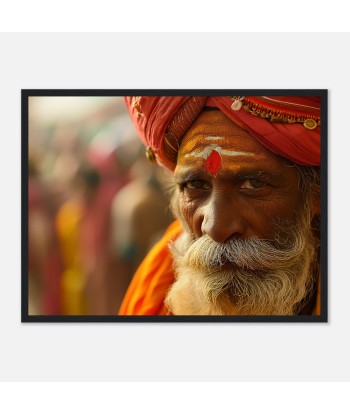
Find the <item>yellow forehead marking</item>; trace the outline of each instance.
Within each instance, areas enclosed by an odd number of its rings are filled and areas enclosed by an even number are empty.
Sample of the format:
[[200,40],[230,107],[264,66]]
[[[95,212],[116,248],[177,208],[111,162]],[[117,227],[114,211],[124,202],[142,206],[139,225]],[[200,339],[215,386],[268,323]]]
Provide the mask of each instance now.
[[214,150],[220,154],[230,156],[248,156],[253,154],[248,152],[232,151],[223,149],[219,146],[215,144],[211,144],[207,146],[201,151],[197,152],[195,152],[195,151],[188,154],[185,154],[184,158],[195,157],[207,159],[213,150]]
[[[234,157],[243,156],[254,156],[252,152],[230,150],[231,147],[231,139],[218,136],[194,137],[183,143],[181,149],[180,147],[178,162],[186,164],[185,160],[190,158],[203,159],[205,162],[205,168],[210,174],[215,175],[221,170],[223,160],[222,156]],[[205,145],[207,141],[209,145]],[[224,148],[221,148],[223,144]]]

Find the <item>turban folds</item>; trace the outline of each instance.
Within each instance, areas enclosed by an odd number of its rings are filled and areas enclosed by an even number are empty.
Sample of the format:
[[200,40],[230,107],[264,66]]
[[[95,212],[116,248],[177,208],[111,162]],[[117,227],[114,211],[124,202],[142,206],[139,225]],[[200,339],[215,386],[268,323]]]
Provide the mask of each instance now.
[[182,138],[205,107],[212,107],[217,108],[236,124],[248,132],[265,147],[272,152],[301,165],[320,166],[320,96],[254,96],[240,97],[218,96],[146,96],[132,97],[125,97],[126,105],[138,132],[145,145],[150,148],[158,163],[171,170],[175,168],[177,154]]

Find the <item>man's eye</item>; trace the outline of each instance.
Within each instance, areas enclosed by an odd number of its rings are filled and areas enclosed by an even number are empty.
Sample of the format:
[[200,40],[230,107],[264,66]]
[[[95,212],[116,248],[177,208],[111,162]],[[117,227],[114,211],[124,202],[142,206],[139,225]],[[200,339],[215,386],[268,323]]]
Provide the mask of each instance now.
[[268,184],[258,179],[248,179],[243,181],[240,187],[242,189],[255,190],[260,189],[266,186]]
[[194,190],[208,190],[210,187],[208,183],[202,180],[191,180],[186,182],[182,185],[183,189]]

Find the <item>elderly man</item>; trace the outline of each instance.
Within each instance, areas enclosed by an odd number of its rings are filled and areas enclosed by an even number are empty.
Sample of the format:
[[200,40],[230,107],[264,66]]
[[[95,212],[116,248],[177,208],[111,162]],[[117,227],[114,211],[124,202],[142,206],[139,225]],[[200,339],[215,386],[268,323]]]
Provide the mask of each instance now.
[[308,314],[319,315],[320,277],[319,257],[320,235],[320,97],[278,96],[193,96],[125,97],[127,106],[141,138],[147,146],[147,157],[173,172],[175,187],[171,205],[177,220],[168,230],[161,241],[153,248],[139,268],[127,292],[120,310],[120,315],[289,315]]

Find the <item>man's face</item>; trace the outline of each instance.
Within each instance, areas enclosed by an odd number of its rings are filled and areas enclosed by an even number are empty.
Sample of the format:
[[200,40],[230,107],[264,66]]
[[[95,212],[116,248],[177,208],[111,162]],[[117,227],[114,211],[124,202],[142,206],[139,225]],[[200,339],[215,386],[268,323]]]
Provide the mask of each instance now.
[[261,239],[273,239],[275,235],[274,224],[276,220],[294,221],[300,205],[301,197],[298,185],[298,172],[293,168],[286,165],[282,160],[266,149],[247,133],[234,124],[219,111],[202,112],[196,123],[188,132],[182,141],[178,156],[178,160],[174,176],[180,190],[179,210],[184,220],[195,239],[207,234],[212,240],[222,243],[232,238],[245,240],[254,237]]
[[166,301],[171,311],[175,314],[292,314],[299,311],[313,286],[312,264],[314,263],[317,244],[313,236],[310,224],[310,206],[299,188],[299,176],[297,170],[266,149],[246,132],[238,127],[219,111],[210,111],[202,113],[183,139],[179,152],[174,177],[178,187],[175,210],[186,231],[174,244],[173,251],[177,280],[169,292]]

